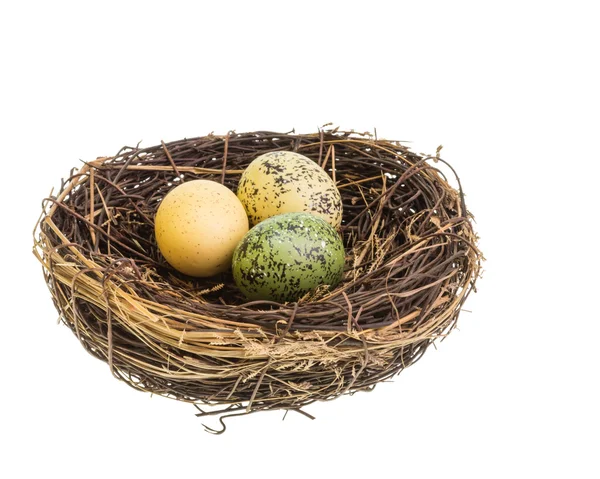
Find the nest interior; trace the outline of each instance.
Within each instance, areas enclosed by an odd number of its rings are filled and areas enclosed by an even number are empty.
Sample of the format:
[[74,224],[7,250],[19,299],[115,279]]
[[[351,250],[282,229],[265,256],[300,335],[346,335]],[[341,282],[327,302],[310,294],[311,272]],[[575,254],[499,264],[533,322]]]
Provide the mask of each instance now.
[[[456,173],[442,158],[417,155],[398,142],[379,139],[370,134],[327,129],[310,134],[264,132],[234,133],[186,139],[146,148],[124,147],[115,155],[86,163],[64,180],[57,194],[46,199],[34,240],[34,252],[43,266],[44,276],[63,323],[70,328],[88,352],[107,363],[113,375],[137,389],[190,402],[222,405],[228,415],[275,409],[297,410],[316,400],[326,400],[361,390],[368,390],[416,362],[434,341],[445,337],[455,326],[461,307],[479,276],[482,258],[458,178],[458,189],[453,188],[439,166]],[[263,301],[247,302],[236,288],[230,273],[200,280],[178,274],[162,259],[154,240],[153,217],[162,197],[181,182],[201,178],[219,181],[234,191],[245,167],[260,154],[277,150],[296,151],[314,160],[330,174],[342,195],[344,212],[341,230],[346,252],[344,281],[333,289],[319,288],[292,304]]]

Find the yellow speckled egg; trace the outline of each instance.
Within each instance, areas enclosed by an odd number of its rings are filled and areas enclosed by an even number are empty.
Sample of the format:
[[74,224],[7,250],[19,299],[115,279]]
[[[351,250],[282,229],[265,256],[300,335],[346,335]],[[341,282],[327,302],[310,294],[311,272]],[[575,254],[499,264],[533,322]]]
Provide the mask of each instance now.
[[248,219],[243,206],[234,193],[222,184],[207,180],[194,180],[179,185],[168,193],[160,204],[155,217],[155,230],[156,240],[160,251],[170,265],[182,273],[197,277],[207,277],[230,269],[233,252],[236,246],[249,229]]
[[304,212],[311,213],[321,217],[335,228],[340,226],[342,218],[342,203],[340,194],[332,179],[316,162],[298,153],[285,151],[265,153],[253,160],[243,173],[238,186],[237,195],[244,206],[252,226],[272,216],[283,213]]

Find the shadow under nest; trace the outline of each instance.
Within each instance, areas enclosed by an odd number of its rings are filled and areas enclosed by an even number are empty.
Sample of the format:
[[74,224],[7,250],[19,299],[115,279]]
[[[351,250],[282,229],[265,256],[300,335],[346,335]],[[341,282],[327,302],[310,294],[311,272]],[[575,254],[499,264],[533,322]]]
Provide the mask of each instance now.
[[[43,265],[45,278],[62,320],[75,334],[89,353],[108,363],[112,374],[135,388],[185,401],[224,406],[216,411],[200,411],[198,415],[219,414],[229,416],[271,409],[300,410],[306,404],[372,388],[417,361],[431,343],[453,330],[462,306],[479,275],[482,258],[462,192],[453,188],[438,166],[455,171],[439,157],[421,157],[397,142],[378,139],[370,135],[331,129],[309,134],[254,132],[186,139],[147,148],[125,147],[113,157],[99,158],[70,173],[57,194],[47,199],[35,236],[34,252]],[[201,178],[221,182],[235,192],[243,169],[260,154],[277,150],[297,151],[319,163],[331,175],[341,193],[344,211],[341,229],[346,252],[344,280],[334,289],[320,288],[294,303],[281,304],[267,301],[246,302],[228,272],[211,278],[190,278],[176,272],[160,257],[154,237],[153,217],[162,198],[181,182]]]

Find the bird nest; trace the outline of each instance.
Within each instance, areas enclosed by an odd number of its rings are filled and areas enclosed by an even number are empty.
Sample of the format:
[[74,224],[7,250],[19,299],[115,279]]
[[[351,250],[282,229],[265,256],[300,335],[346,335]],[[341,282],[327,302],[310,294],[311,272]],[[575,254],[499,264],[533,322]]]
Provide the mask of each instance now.
[[[433,342],[444,337],[454,328],[462,306],[479,275],[482,258],[458,176],[439,155],[427,157],[416,154],[398,142],[383,140],[372,135],[328,129],[309,134],[262,132],[234,133],[186,139],[147,148],[124,147],[114,156],[87,162],[63,181],[58,193],[46,199],[36,231],[34,253],[42,264],[45,279],[62,322],[70,328],[88,352],[107,363],[113,375],[136,389],[195,403],[201,415],[218,414],[222,417],[275,409],[302,411],[307,404],[371,388],[416,362]],[[212,278],[188,278],[169,266],[158,251],[154,236],[153,219],[161,199],[179,183],[194,179],[214,179],[234,191],[245,167],[260,154],[276,150],[296,151],[314,160],[328,172],[339,189],[343,203],[342,234],[346,256],[343,281],[334,288],[320,287],[293,303],[245,300],[228,272]],[[208,403],[220,407],[199,409]]]

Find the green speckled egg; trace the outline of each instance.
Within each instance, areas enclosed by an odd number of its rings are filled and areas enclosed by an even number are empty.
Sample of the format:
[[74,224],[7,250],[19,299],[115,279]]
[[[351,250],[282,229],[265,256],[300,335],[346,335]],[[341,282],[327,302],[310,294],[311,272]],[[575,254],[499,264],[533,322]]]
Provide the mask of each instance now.
[[245,208],[252,226],[274,215],[293,212],[307,212],[321,217],[336,228],[341,224],[343,207],[340,194],[331,177],[316,162],[305,156],[294,152],[284,151],[267,152],[253,160],[243,173],[237,189],[237,196]]
[[341,238],[334,228],[320,217],[307,213],[286,213],[271,217],[251,228],[234,250],[232,262],[233,276],[236,284],[248,299],[253,300],[263,299],[284,302],[297,300],[308,292],[321,285],[336,286],[342,279],[345,257],[344,247]]

